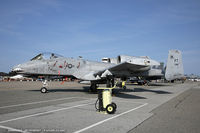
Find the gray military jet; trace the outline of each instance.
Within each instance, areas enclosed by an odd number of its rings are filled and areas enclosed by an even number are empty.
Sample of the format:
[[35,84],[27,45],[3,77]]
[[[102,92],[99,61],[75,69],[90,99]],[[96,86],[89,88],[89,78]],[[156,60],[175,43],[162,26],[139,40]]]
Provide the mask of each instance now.
[[[68,58],[52,53],[42,53],[36,56],[29,61],[25,63],[17,65],[18,66],[13,67],[12,71],[18,74],[23,74],[23,76],[32,76],[30,77],[44,76],[47,78],[58,76],[57,77],[63,76],[64,77],[74,77],[81,80],[85,81],[89,81],[91,84],[90,89],[95,92],[98,84],[107,84],[107,88],[108,87],[114,86],[114,78],[120,78],[125,81],[129,77],[142,77],[148,79],[159,79],[165,75],[166,80],[173,80],[179,78],[183,76],[183,69],[181,52],[177,50],[170,50],[169,53],[166,71],[164,72],[162,68],[163,65],[157,61],[153,60],[148,57],[139,57],[123,55],[119,55],[117,58],[109,59],[110,63],[103,61],[105,62],[98,62],[85,60],[81,58],[76,59],[72,58]],[[44,81],[41,90],[42,94],[47,92],[46,83],[47,80]]]
[[[74,77],[78,79],[86,81],[90,81],[91,85],[90,89],[94,92],[97,88],[97,85],[102,83],[107,84],[108,88],[109,87],[114,85],[114,79],[117,78],[126,79],[127,77],[138,76],[154,76],[154,77],[163,75],[161,69],[151,69],[153,65],[156,68],[160,66],[160,63],[147,57],[138,57],[121,55],[117,57],[117,64],[115,63],[107,63],[91,61],[85,60],[81,58],[76,59],[72,58],[68,58],[52,53],[40,53],[40,54],[36,56],[29,61],[22,64],[16,65],[18,66],[13,67],[12,72],[15,72],[19,74],[23,74],[25,76],[44,76],[48,77],[55,76]],[[47,81],[43,82],[43,88],[41,88],[41,93],[46,93],[47,91],[45,84],[46,86],[46,82]]]

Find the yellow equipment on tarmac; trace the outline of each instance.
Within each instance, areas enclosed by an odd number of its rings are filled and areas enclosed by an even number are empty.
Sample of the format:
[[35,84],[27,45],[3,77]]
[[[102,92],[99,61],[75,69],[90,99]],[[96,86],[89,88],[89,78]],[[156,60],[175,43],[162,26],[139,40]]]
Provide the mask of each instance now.
[[[109,114],[114,114],[116,110],[117,106],[113,101],[112,103],[112,98],[111,93],[112,95],[112,90],[114,87],[112,88],[97,88],[98,90],[98,97],[97,101],[95,105],[96,109],[100,112],[105,112]],[[97,102],[99,102],[98,109],[97,106]]]
[[126,81],[123,81],[122,84],[122,88],[125,89],[126,89]]

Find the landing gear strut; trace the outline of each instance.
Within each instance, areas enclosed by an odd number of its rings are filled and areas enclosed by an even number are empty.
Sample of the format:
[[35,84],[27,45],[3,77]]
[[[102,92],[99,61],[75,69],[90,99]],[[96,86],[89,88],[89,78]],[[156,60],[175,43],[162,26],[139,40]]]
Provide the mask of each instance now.
[[92,92],[97,92],[97,84],[95,83],[91,83],[90,90]]
[[47,91],[48,91],[46,87],[48,86],[46,78],[43,82],[42,80],[43,85],[44,86],[40,89],[41,93],[47,93]]

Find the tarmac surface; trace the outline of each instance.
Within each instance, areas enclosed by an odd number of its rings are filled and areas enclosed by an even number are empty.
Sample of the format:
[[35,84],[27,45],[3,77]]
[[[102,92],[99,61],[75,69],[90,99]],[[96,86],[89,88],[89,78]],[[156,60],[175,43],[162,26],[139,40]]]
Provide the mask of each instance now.
[[199,116],[200,108],[199,104],[200,100],[200,87],[198,83],[187,82],[183,84],[179,83],[172,84],[166,83],[155,83],[148,86],[127,85],[127,90],[116,89],[112,100],[117,104],[117,110],[115,114],[110,115],[97,112],[94,105],[97,98],[97,94],[89,92],[89,85],[85,85],[74,82],[66,82],[62,85],[61,82],[49,82],[49,92],[45,94],[40,93],[40,89],[43,83],[39,82],[21,82],[0,82],[0,133],[19,133],[23,132],[36,133],[78,133],[83,132],[87,133],[94,132],[100,133],[107,132],[124,133],[128,132],[132,133],[151,132],[149,133],[162,132],[190,132],[195,133],[200,132],[200,114]]
[[129,132],[130,133],[181,133],[200,133],[200,87],[195,87],[183,92],[183,93],[164,104],[152,111],[154,115],[147,120],[146,120],[142,123]]

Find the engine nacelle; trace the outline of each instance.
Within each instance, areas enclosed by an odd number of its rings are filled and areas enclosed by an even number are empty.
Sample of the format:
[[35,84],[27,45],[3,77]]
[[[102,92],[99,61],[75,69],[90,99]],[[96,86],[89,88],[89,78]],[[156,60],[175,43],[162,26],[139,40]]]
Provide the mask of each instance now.
[[102,57],[102,62],[106,63],[110,63],[117,64],[117,59],[115,58],[110,58],[104,57],[103,59]]
[[149,65],[150,64],[150,60],[147,58],[141,57],[129,56],[123,55],[119,55],[117,59],[117,61],[118,63],[127,62],[140,65]]
[[145,66],[154,65],[160,65],[160,63],[154,60],[153,60],[146,56],[138,57],[133,56],[119,55],[117,58],[117,63],[127,62],[130,63],[138,65],[147,65]]

